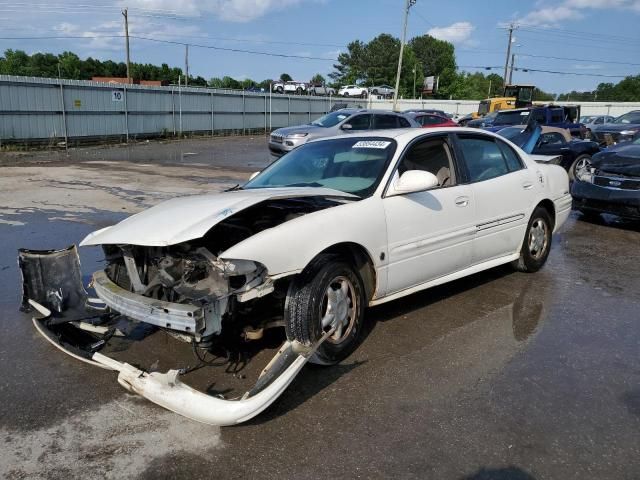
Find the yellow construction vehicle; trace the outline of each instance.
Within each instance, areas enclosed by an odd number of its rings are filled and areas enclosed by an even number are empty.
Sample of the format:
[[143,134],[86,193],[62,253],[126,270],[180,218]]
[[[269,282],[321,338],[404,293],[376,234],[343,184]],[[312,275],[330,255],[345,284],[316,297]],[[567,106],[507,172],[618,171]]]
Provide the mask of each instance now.
[[528,107],[532,105],[533,97],[535,86],[531,85],[506,85],[504,88],[503,96],[486,99],[481,101],[477,112],[472,113],[473,118],[479,118],[484,116],[491,112],[508,109],[523,108]]

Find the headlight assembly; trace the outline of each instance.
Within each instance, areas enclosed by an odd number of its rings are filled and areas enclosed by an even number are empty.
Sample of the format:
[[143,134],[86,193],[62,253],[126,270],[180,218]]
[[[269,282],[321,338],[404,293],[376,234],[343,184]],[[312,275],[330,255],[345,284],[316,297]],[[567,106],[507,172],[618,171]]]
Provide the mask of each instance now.
[[595,169],[586,167],[585,168],[579,169],[576,173],[576,178],[580,181],[589,183],[593,183],[594,173],[595,175]]

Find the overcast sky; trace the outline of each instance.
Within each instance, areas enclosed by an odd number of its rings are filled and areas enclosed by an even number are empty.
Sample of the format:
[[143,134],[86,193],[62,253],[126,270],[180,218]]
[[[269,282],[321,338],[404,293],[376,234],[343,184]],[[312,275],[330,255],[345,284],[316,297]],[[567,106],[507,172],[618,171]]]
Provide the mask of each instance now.
[[[3,37],[24,37],[18,40],[0,39],[0,49],[23,49],[30,53],[73,51],[82,56],[125,61],[123,38],[103,38],[109,35],[123,35],[121,8],[128,5],[130,29],[131,39],[131,61],[184,66],[184,46],[159,41],[190,43],[190,73],[208,78],[227,75],[237,78],[249,77],[258,80],[277,77],[285,71],[298,80],[309,80],[314,73],[327,74],[332,71],[332,61],[348,42],[357,39],[367,41],[383,32],[401,36],[404,0],[202,0],[52,1],[36,0],[31,2],[0,0],[0,29]],[[522,26],[515,33],[516,66],[563,73],[515,72],[514,82],[534,83],[546,91],[590,90],[603,81],[616,82],[618,75],[638,74],[640,67],[640,0],[457,0],[453,1],[417,0],[409,19],[408,37],[427,33],[455,43],[458,65],[469,71],[493,67],[494,72],[502,74],[507,43],[506,23],[515,22]],[[202,46],[296,55],[314,59],[294,59],[212,49]],[[43,36],[81,37],[65,39],[24,39]]]

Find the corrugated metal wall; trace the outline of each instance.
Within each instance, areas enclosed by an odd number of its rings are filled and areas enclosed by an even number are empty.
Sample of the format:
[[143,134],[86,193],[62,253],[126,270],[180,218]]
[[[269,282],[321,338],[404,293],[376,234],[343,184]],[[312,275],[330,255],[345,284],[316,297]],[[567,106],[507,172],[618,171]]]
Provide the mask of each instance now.
[[[154,87],[52,79],[0,76],[0,142],[23,141],[36,141],[112,137],[135,137],[165,135],[178,135],[182,132],[196,132],[218,134],[227,132],[238,133],[261,131],[309,122],[329,111],[336,102],[336,97],[288,96],[204,88]],[[363,101],[338,99],[338,101],[364,106]]]
[[[156,87],[101,83],[81,81],[5,76],[0,75],[0,142],[23,141],[43,141],[113,137],[129,138],[143,136],[178,135],[182,132],[198,132],[214,134],[254,132],[307,123],[327,112],[338,101],[369,108],[392,109],[391,100],[367,99],[348,99],[332,97],[293,96],[202,88]],[[453,114],[463,115],[477,110],[478,102],[462,100],[399,100],[399,109],[420,108],[437,108]],[[582,102],[582,115],[599,114],[619,115],[634,109],[640,109],[640,103]]]

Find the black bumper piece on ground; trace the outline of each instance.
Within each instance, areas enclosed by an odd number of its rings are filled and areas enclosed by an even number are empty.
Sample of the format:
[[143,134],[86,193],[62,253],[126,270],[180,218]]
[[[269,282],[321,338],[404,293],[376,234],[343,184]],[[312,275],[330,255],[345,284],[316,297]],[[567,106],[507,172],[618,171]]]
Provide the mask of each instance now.
[[571,193],[573,200],[573,208],[580,211],[585,211],[601,213],[611,213],[622,217],[634,219],[640,219],[640,190],[627,190],[612,188],[608,188],[581,181],[576,181],[572,183]]

